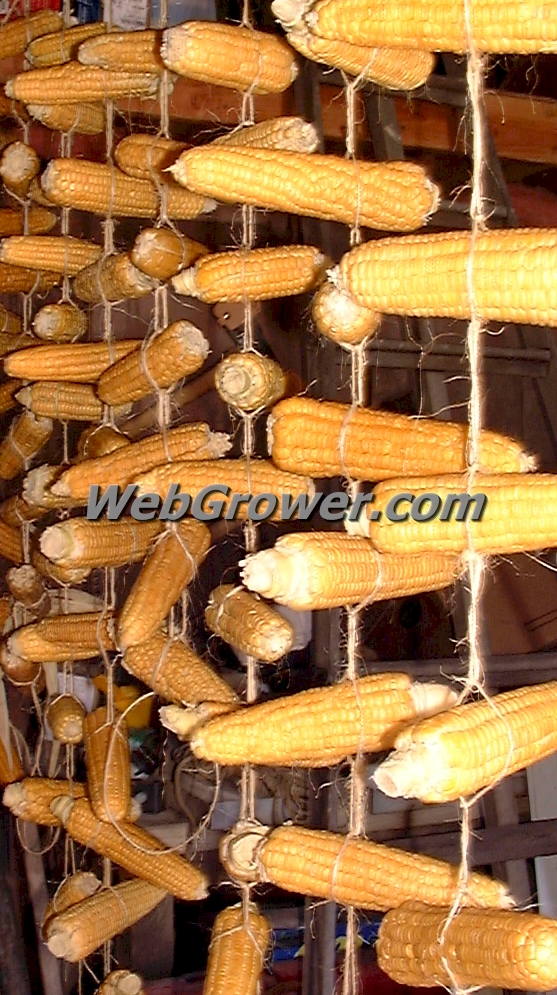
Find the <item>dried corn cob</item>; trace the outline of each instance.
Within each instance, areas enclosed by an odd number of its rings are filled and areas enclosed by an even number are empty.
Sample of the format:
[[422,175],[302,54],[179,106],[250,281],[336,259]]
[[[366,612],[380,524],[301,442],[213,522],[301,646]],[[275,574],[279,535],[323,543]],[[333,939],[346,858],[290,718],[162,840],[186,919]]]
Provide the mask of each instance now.
[[92,385],[58,382],[40,381],[29,385],[21,389],[17,395],[17,399],[22,405],[38,415],[64,421],[76,420],[102,423],[104,408],[102,401],[98,398]]
[[110,454],[130,444],[130,439],[120,431],[108,425],[92,426],[84,430],[81,434],[78,441],[78,458],[81,460],[97,458]]
[[266,662],[275,662],[289,652],[294,640],[294,633],[290,624],[277,612],[254,596],[232,584],[219,586],[211,592],[205,612],[205,621],[208,628],[234,647],[247,655]]
[[155,97],[158,85],[158,78],[155,74],[141,73],[111,72],[70,61],[62,65],[32,70],[14,76],[6,83],[5,90],[7,96],[29,104],[46,103],[51,105],[75,103],[77,94],[86,102],[133,97]]
[[6,58],[23,53],[30,42],[35,38],[48,33],[61,30],[63,23],[61,16],[52,10],[44,10],[36,13],[12,20],[0,26],[0,58]]
[[62,881],[57,890],[45,909],[41,924],[43,928],[51,917],[64,911],[82,900],[91,896],[97,892],[101,886],[101,881],[91,872],[78,871]]
[[193,297],[210,304],[220,301],[239,302],[246,300],[263,300],[303,293],[312,289],[324,278],[331,261],[313,246],[290,245],[279,247],[227,251],[201,257],[190,269],[183,270],[172,279],[173,289],[178,293]]
[[199,900],[207,897],[207,882],[204,874],[183,858],[168,850],[154,837],[146,831],[128,823],[117,828],[96,818],[87,800],[82,798],[75,802],[65,798],[60,802],[53,802],[53,811],[62,821],[69,835],[85,846],[89,846],[102,856],[109,858],[129,872],[166,890],[176,897],[186,901]]
[[412,90],[425,84],[435,65],[435,56],[427,51],[383,47],[379,48],[368,47],[338,39],[322,39],[303,26],[287,32],[287,40],[298,53],[314,62],[323,63],[366,81],[374,83],[380,86],[398,90]]
[[557,681],[521,688],[497,695],[493,699],[471,702],[449,710],[443,718],[414,723],[397,735],[395,752],[378,767],[374,778],[381,790],[392,797],[416,797],[429,802],[445,801],[469,795],[557,751],[557,734],[554,719],[557,696]]
[[81,743],[83,736],[83,729],[86,712],[81,702],[73,694],[62,694],[50,702],[45,715],[55,739],[65,744],[76,744]]
[[0,305],[0,334],[19,336],[22,332],[22,321],[20,317],[7,309],[2,305]]
[[188,741],[195,730],[200,726],[205,724],[212,718],[229,712],[240,705],[239,701],[226,703],[222,702],[207,701],[184,707],[174,704],[164,706],[159,709],[159,716],[162,725],[177,735],[178,738],[184,741]]
[[74,585],[81,584],[89,575],[91,567],[72,567],[62,566],[54,563],[48,559],[38,550],[33,550],[31,558],[33,566],[37,569],[38,572],[62,585]]
[[309,154],[250,148],[228,148],[209,145],[184,151],[170,170],[175,179],[189,189],[228,203],[244,203],[265,208],[392,231],[408,231],[422,226],[437,206],[438,191],[421,167],[408,162],[374,163],[344,159],[332,155]]
[[0,786],[4,787],[15,782],[19,782],[24,776],[24,771],[19,756],[13,731],[10,726],[9,733],[10,738],[8,748],[0,737]]
[[[400,478],[380,483],[375,489],[374,511],[381,513],[379,519],[368,521],[364,514],[354,522],[345,521],[345,526],[353,534],[371,538],[376,548],[383,552],[408,552],[419,553],[433,551],[460,553],[470,547],[485,554],[501,554],[542,549],[555,544],[555,510],[557,498],[557,475],[535,474],[524,476],[509,473],[472,476],[455,474],[431,477]],[[390,521],[385,514],[388,502],[406,491],[416,502],[413,508],[414,518],[410,517],[411,502],[399,501],[390,509],[403,516],[408,510],[408,520]],[[434,503],[440,513],[431,515]],[[475,495],[481,495],[481,499],[471,500]],[[429,518],[418,520],[420,514]]]
[[53,486],[53,494],[77,499],[88,499],[90,485],[96,484],[103,489],[114,483],[123,487],[138,474],[165,462],[169,458],[173,460],[185,460],[191,457],[197,461],[206,458],[215,459],[224,454],[230,447],[228,436],[223,433],[213,433],[205,423],[196,422],[168,430],[165,435],[157,434],[131,444],[126,440],[127,444],[104,455],[87,459],[66,470]]
[[[354,248],[343,257],[338,268],[332,271],[331,279],[363,306],[384,312],[406,315],[470,318],[470,294],[468,282],[468,264],[471,246],[470,232],[460,231],[436,234],[382,239]],[[522,322],[557,326],[557,308],[554,300],[552,275],[556,272],[557,250],[557,228],[535,229],[495,229],[481,233],[474,242],[473,293],[478,315],[485,320]]]
[[60,283],[60,275],[55,273],[39,272],[18,266],[0,263],[0,293],[43,293]]
[[[282,401],[274,407],[268,421],[268,442],[273,461],[278,467],[312,474],[318,477],[346,475],[362,480],[378,481],[405,474],[456,472],[465,469],[468,425],[394,414],[386,411],[367,409],[354,410],[347,404],[319,401],[304,397],[293,397]],[[501,474],[523,472],[532,469],[532,460],[518,442],[492,431],[482,430],[479,461],[483,471]]]
[[10,354],[33,346],[40,345],[40,341],[33,336],[27,333],[19,335],[15,335],[11,333],[0,333],[0,358]]
[[382,315],[375,311],[360,306],[347,294],[328,281],[321,285],[314,297],[312,304],[312,317],[318,331],[331,340],[344,345],[358,345],[376,332],[381,323]]
[[248,556],[242,563],[242,581],[250,590],[295,610],[315,610],[345,606],[371,600],[376,601],[439,590],[453,583],[464,569],[459,558],[453,555],[433,552],[426,554],[379,554],[366,539],[329,532],[306,532],[281,536],[273,547]]
[[190,21],[164,31],[160,52],[163,61],[170,70],[189,78],[256,93],[275,93],[285,91],[297,76],[298,68],[293,51],[284,40],[274,35],[256,31],[250,28],[199,21]]
[[87,333],[88,324],[86,312],[79,310],[74,304],[62,302],[63,303],[46,305],[39,310],[35,316],[33,323],[33,330],[36,336],[43,340],[58,343],[70,343],[82,338]]
[[144,995],[142,978],[138,974],[125,970],[116,970],[111,972],[105,978],[97,990],[96,995]]
[[6,581],[10,591],[17,602],[25,607],[35,620],[42,618],[49,613],[51,606],[51,600],[45,587],[43,579],[31,564],[24,564],[23,566],[10,568],[6,574]]
[[51,436],[53,429],[53,421],[48,418],[37,417],[30,411],[25,410],[22,414],[13,421],[8,432],[0,444],[0,479],[9,480],[13,479],[41,449]]
[[381,921],[377,943],[378,966],[398,984],[420,987],[436,985],[469,990],[485,986],[516,990],[547,991],[554,988],[557,981],[557,923],[553,920],[534,913],[485,909],[463,909],[449,922],[450,908],[441,909],[417,902],[410,902],[390,912]]
[[[48,209],[37,206],[32,206],[28,213],[28,225],[29,233],[35,235],[43,234],[49,232],[57,222],[56,215]],[[23,213],[12,208],[0,208],[0,236],[4,237],[16,235],[23,233],[24,224]]]
[[141,346],[141,340],[123,340],[108,344],[98,342],[44,345],[38,348],[26,349],[8,357],[4,363],[5,372],[10,376],[14,376],[29,380],[61,380],[76,383],[95,383],[108,367]]
[[[372,46],[393,46],[405,48],[420,48],[430,51],[466,52],[471,44],[480,51],[498,53],[522,53],[549,52],[557,50],[557,29],[552,20],[539,19],[539,8],[534,4],[502,6],[493,0],[487,3],[473,2],[467,15],[465,4],[460,0],[445,4],[429,3],[410,3],[394,15],[378,0],[363,4],[355,0],[319,0],[307,16],[307,23],[312,31],[322,37],[343,39],[351,42]],[[466,24],[467,16],[470,23],[468,28]]]
[[0,176],[6,188],[20,198],[26,197],[32,179],[40,173],[40,161],[35,149],[23,142],[17,141],[7,146],[4,150],[0,159]]
[[18,406],[15,399],[15,395],[22,386],[22,381],[13,380],[9,380],[4,383],[0,384],[0,416],[13,408]]
[[239,127],[228,133],[213,140],[211,145],[223,145],[227,147],[241,147],[245,146],[296,152],[310,153],[315,152],[318,147],[319,139],[314,125],[297,117],[280,117],[260,122],[261,123]]
[[207,702],[217,702],[234,707],[239,703],[237,696],[230,686],[202,659],[181,640],[171,640],[161,633],[137,645],[128,647],[121,662],[126,670],[144,683],[164,699],[180,704]]
[[157,280],[167,280],[178,273],[183,267],[191,265],[197,259],[208,252],[205,246],[169,228],[160,227],[144,229],[137,236],[130,255],[133,263],[140,271]]
[[287,389],[287,376],[277,363],[270,359],[256,353],[244,352],[227,355],[219,364],[215,373],[216,389],[223,400],[228,404],[242,411],[252,411],[272,405],[284,395]]
[[154,538],[163,529],[160,521],[139,522],[129,519],[122,519],[118,521],[94,521],[83,518],[75,518],[49,527],[42,534],[40,540],[41,552],[55,563],[67,567],[119,566],[139,561],[144,557]]
[[180,320],[173,323],[151,338],[143,349],[109,367],[99,380],[96,391],[104,404],[115,405],[135,401],[157,390],[170,387],[183,378],[191,375],[201,368],[209,352],[209,344],[200,330],[188,320]]
[[211,544],[211,537],[208,528],[201,522],[189,520],[178,523],[176,530],[163,533],[155,543],[140,573],[127,598],[118,618],[118,647],[123,652],[130,646],[138,644],[154,635],[163,623],[173,605],[190,582],[198,566],[203,560]]
[[115,161],[120,170],[128,176],[157,183],[168,183],[169,177],[164,172],[189,145],[185,143],[160,136],[146,133],[134,133],[121,140],[116,147],[114,154]]
[[32,521],[45,515],[44,509],[32,506],[20,495],[16,494],[2,502],[0,506],[0,519],[8,525],[18,530],[24,522]]
[[102,251],[102,247],[86,240],[70,236],[28,235],[15,235],[0,241],[0,261],[10,264],[39,270],[46,269],[51,272],[74,276],[81,270],[98,259]]
[[30,471],[26,476],[23,483],[22,496],[27,503],[32,507],[48,510],[55,509],[77,507],[80,503],[68,498],[64,498],[52,493],[52,485],[57,479],[62,468],[56,465],[43,464]]
[[75,55],[78,46],[88,38],[103,34],[107,29],[103,21],[85,24],[80,24],[69,28],[65,27],[53,34],[47,34],[31,42],[26,49],[26,60],[35,68],[41,68],[62,64],[70,61]]
[[27,777],[5,789],[3,796],[3,804],[9,809],[15,818],[45,826],[60,826],[62,821],[50,810],[51,803],[57,798],[61,796],[81,798],[85,796],[85,786],[75,781],[62,780],[38,777]]
[[[220,843],[220,857],[227,871],[240,880],[267,881],[290,892],[305,894],[353,906],[381,911],[397,907],[406,901],[423,898],[436,905],[449,905],[456,896],[460,868],[428,856],[403,851],[366,840],[325,831],[292,826],[282,826],[272,830],[254,823],[240,823]],[[509,908],[514,904],[504,884],[482,874],[471,873],[464,902],[482,907]]]
[[48,617],[39,622],[23,626],[15,630],[10,636],[7,643],[8,649],[13,655],[37,662],[62,662],[70,658],[74,660],[88,659],[99,655],[101,649],[109,651],[115,648],[112,632],[112,615],[108,613],[96,612],[73,613]]
[[13,601],[11,597],[6,595],[0,596],[0,635],[3,631],[6,623],[11,615],[13,605]]
[[128,252],[122,252],[110,256],[106,256],[98,262],[88,266],[79,273],[73,283],[73,292],[78,299],[91,303],[99,303],[103,301],[118,301],[124,299],[136,299],[151,293],[156,286],[156,282],[135,267]]
[[0,668],[10,682],[19,687],[24,687],[35,683],[37,691],[43,690],[40,685],[45,683],[41,679],[43,675],[41,664],[14,656],[9,652],[5,642],[0,645]]
[[434,714],[454,704],[457,696],[444,685],[415,683],[407,674],[387,673],[374,675],[321,688],[313,688],[296,694],[251,706],[213,720],[198,730],[192,739],[191,748],[197,757],[229,765],[248,763],[288,766],[295,764],[306,766],[327,766],[356,753],[380,752],[392,748],[400,727],[422,716]]
[[83,723],[83,735],[87,772],[87,783],[88,795],[92,810],[98,819],[104,822],[122,821],[126,819],[131,800],[130,759],[127,724],[121,720],[117,712],[111,722],[106,707],[100,707],[89,713]]
[[271,924],[259,911],[256,905],[250,902],[245,911],[241,904],[226,908],[216,916],[212,930],[203,995],[256,995],[259,990],[259,981],[272,935]]
[[[229,512],[233,494],[244,492],[247,500],[243,503],[234,502],[234,518],[241,519],[247,518],[249,494],[271,496],[263,510],[258,503],[257,513],[274,520],[280,519],[281,509],[278,505],[284,494],[295,495],[307,494],[311,499],[315,492],[311,478],[278,470],[269,460],[251,459],[249,466],[245,460],[222,459],[217,461],[204,461],[177,462],[159,466],[138,476],[134,482],[139,486],[138,494],[155,493],[165,496],[171,483],[176,483],[195,501],[196,496],[205,486],[228,488],[227,496],[222,495],[222,505],[219,512],[222,491],[218,491],[219,497],[216,503],[212,498],[206,505],[216,517]],[[276,498],[273,513],[266,515],[273,503],[272,498]]]
[[31,103],[26,106],[30,115],[46,127],[56,131],[67,133],[72,132],[78,134],[99,134],[105,131],[106,123],[105,107],[102,103],[46,104],[35,104]]
[[98,67],[106,70],[135,73],[140,69],[142,72],[161,75],[165,67],[159,53],[162,32],[153,30],[113,32],[88,40],[80,46],[77,56],[79,62],[85,65]]
[[[157,217],[160,207],[160,197],[156,186],[151,181],[134,179],[107,164],[67,158],[69,159],[52,159],[42,176],[42,187],[50,201],[62,206],[71,207],[103,215],[112,214],[118,216],[143,217]],[[216,205],[213,201],[183,189],[177,184],[169,183],[167,187],[167,217],[176,220],[185,220],[197,217],[201,213],[213,210]]]
[[151,911],[166,897],[167,892],[162,888],[141,880],[132,880],[97,892],[92,896],[52,917],[45,925],[45,937],[49,951],[56,956],[73,963],[87,957],[104,943],[134,924]]

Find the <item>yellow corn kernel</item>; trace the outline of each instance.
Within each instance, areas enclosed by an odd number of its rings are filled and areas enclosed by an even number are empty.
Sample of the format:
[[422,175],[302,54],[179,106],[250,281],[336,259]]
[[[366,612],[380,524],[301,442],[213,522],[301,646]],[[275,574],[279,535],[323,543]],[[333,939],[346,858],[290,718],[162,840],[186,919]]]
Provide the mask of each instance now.
[[60,275],[55,273],[39,272],[22,267],[0,263],[0,293],[45,293],[53,287],[60,283]]
[[[30,234],[36,235],[48,233],[57,222],[57,217],[53,212],[45,208],[33,205],[28,212],[28,229]],[[12,208],[0,208],[0,236],[5,237],[22,234],[24,227],[24,221],[23,212]]]
[[170,639],[160,633],[137,645],[128,647],[121,662],[126,670],[144,683],[164,699],[179,704],[195,704],[203,702],[219,702],[232,708],[239,704],[239,700],[231,687],[203,660],[180,639]]
[[329,282],[325,282],[318,290],[314,297],[312,304],[312,318],[319,333],[342,345],[358,345],[377,331],[381,323],[382,315],[375,311],[360,306],[347,294]]
[[112,721],[109,720],[107,708],[103,706],[87,714],[83,723],[83,737],[87,770],[87,787],[89,800],[94,814],[103,822],[120,822],[126,819],[131,800],[130,759],[128,736],[126,724],[116,712]]
[[[31,557],[33,566],[44,576],[64,586],[81,584],[89,575],[91,567],[69,567],[56,564],[43,555],[39,550],[33,549]],[[44,510],[40,509],[41,513],[44,514]]]
[[14,735],[10,726],[8,734],[9,742],[7,745],[0,737],[0,786],[4,787],[15,782],[19,782],[24,776],[24,771],[20,759]]
[[8,58],[23,53],[30,42],[35,38],[51,32],[60,31],[63,25],[62,17],[53,10],[44,10],[27,16],[8,21],[0,26],[0,58]]
[[80,270],[96,261],[102,253],[102,247],[86,240],[68,236],[30,235],[15,235],[0,241],[0,262],[39,270],[43,269],[74,277]]
[[102,650],[110,651],[115,648],[112,632],[113,620],[111,613],[95,612],[85,612],[46,617],[38,622],[19,627],[9,636],[7,644],[9,652],[13,655],[37,662],[62,662],[67,659],[79,660],[92,658],[99,655]]
[[312,289],[324,278],[331,261],[318,249],[312,246],[291,245],[287,246],[223,252],[200,257],[191,269],[184,270],[172,279],[173,289],[178,293],[193,297],[210,304],[220,301],[239,302],[246,300],[263,300],[303,293]]
[[78,441],[78,460],[94,459],[114,452],[130,444],[129,438],[120,431],[108,425],[91,426],[82,432]]
[[64,522],[50,526],[40,536],[40,548],[42,553],[56,564],[65,567],[83,567],[118,566],[139,561],[144,557],[153,540],[163,527],[160,521],[146,522],[137,522],[130,519],[93,521],[83,518],[75,518]]
[[72,694],[62,694],[51,701],[47,709],[45,716],[55,739],[65,744],[76,744],[81,743],[83,736],[83,725],[86,712],[81,702]]
[[36,314],[33,323],[33,331],[38,338],[48,342],[63,343],[74,342],[85,336],[88,326],[87,314],[69,302],[45,305]]
[[241,904],[226,908],[216,916],[212,930],[203,995],[256,995],[259,990],[259,982],[272,934],[270,922],[260,913],[256,905],[250,902],[246,910]]
[[228,355],[219,364],[215,373],[216,388],[221,398],[229,405],[243,411],[252,411],[272,405],[287,392],[287,376],[277,363],[270,359],[257,353],[243,352]]
[[25,410],[21,415],[14,420],[0,445],[0,479],[10,480],[17,476],[26,467],[28,462],[36,455],[52,435],[53,423],[51,419],[36,416],[30,411]]
[[105,33],[107,28],[103,21],[86,24],[79,24],[69,28],[65,27],[53,34],[47,34],[30,42],[26,50],[26,60],[35,68],[42,68],[57,65],[61,65],[71,60],[75,56],[78,46],[88,38]]
[[[22,496],[30,506],[46,510],[77,507],[79,503],[52,493],[52,486],[59,476],[61,467],[56,465],[42,464],[27,473],[23,483]],[[39,385],[31,385],[35,387]]]
[[263,121],[258,124],[239,126],[232,131],[213,140],[211,144],[232,147],[244,146],[307,153],[315,152],[319,144],[319,139],[315,126],[311,123],[297,117],[280,117]]
[[95,383],[109,366],[141,346],[141,340],[122,340],[109,344],[96,342],[44,345],[31,349],[24,349],[7,357],[4,364],[6,374],[28,380],[66,381],[76,383]]
[[246,591],[230,584],[219,586],[211,592],[205,612],[205,621],[208,628],[242,653],[266,662],[275,662],[285,656],[290,650],[294,641],[294,633],[292,627],[279,613]]
[[96,893],[101,886],[100,880],[91,872],[78,871],[63,880],[45,910],[41,925],[43,929],[48,920],[54,915],[62,912],[86,898]]
[[27,108],[30,115],[46,127],[56,131],[66,133],[70,132],[78,134],[99,134],[105,131],[106,123],[106,117],[104,105],[100,103],[84,103],[70,104],[42,104],[28,103]]
[[43,516],[45,513],[44,509],[32,506],[20,494],[16,494],[0,503],[0,519],[8,525],[15,529],[19,529],[24,522],[32,521]]
[[169,178],[165,171],[188,146],[186,143],[160,136],[147,133],[134,133],[121,140],[115,148],[114,158],[117,165],[126,175],[139,179],[148,180],[156,184],[167,183]]
[[7,189],[23,200],[26,196],[32,179],[40,173],[40,160],[35,149],[23,142],[19,141],[6,146],[0,159],[0,176]]
[[111,72],[70,61],[62,65],[32,70],[14,76],[6,83],[5,91],[8,96],[28,104],[36,104],[42,102],[52,105],[59,104],[75,103],[77,93],[81,100],[89,102],[132,97],[152,97],[156,95],[158,84],[158,78],[155,74],[141,73]]
[[137,235],[133,248],[130,253],[132,262],[140,271],[157,280],[166,280],[175,275],[183,268],[189,266],[202,256],[208,253],[207,248],[184,235],[169,228],[161,227],[144,229]]
[[156,282],[137,269],[132,262],[129,253],[123,252],[109,256],[105,256],[99,261],[82,269],[73,282],[73,292],[78,299],[91,303],[99,303],[103,301],[118,301],[124,299],[136,299],[151,293],[156,286]]
[[13,408],[18,406],[14,396],[23,385],[22,381],[14,380],[9,380],[4,383],[0,384],[0,416]]
[[423,225],[437,206],[438,191],[421,166],[407,162],[374,163],[329,155],[297,153],[255,148],[231,148],[207,145],[183,152],[170,170],[175,179],[189,189],[228,203],[240,203],[351,224],[359,224],[377,229],[393,231],[410,231]]
[[164,31],[160,52],[163,62],[172,71],[189,78],[257,93],[272,93],[281,92],[288,88],[296,77],[298,70],[296,59],[290,46],[282,39],[275,35],[237,26],[199,21],[190,21]]
[[88,40],[81,45],[77,54],[78,61],[84,65],[94,66],[107,70],[134,73],[141,72],[161,75],[165,68],[159,53],[161,38],[161,32],[153,30],[142,30],[140,31],[113,31]]
[[0,358],[21,350],[25,350],[33,346],[40,345],[40,341],[30,334],[26,333],[18,335],[11,333],[0,333]]
[[103,422],[104,405],[98,397],[92,385],[60,382],[43,381],[31,384],[20,390],[17,395],[17,401],[37,415],[64,421],[76,420],[80,421]]
[[37,777],[26,777],[18,783],[10,785],[5,791],[3,797],[3,803],[11,812],[13,817],[45,826],[61,826],[61,821],[51,810],[51,803],[57,798],[63,796],[78,798],[85,797],[85,786],[75,781]]

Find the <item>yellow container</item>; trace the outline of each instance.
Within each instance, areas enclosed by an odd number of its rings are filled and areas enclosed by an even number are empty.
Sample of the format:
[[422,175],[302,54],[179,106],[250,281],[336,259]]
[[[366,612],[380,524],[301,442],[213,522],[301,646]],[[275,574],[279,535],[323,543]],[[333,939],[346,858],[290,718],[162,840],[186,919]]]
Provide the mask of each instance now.
[[[149,727],[151,715],[153,699],[152,695],[143,699],[136,705],[130,708],[134,701],[142,697],[142,693],[140,689],[133,685],[118,686],[114,685],[114,705],[117,711],[124,713],[129,707],[130,709],[125,716],[125,721],[129,729],[145,728]],[[107,695],[107,680],[105,675],[101,674],[93,679],[93,683],[97,689]]]

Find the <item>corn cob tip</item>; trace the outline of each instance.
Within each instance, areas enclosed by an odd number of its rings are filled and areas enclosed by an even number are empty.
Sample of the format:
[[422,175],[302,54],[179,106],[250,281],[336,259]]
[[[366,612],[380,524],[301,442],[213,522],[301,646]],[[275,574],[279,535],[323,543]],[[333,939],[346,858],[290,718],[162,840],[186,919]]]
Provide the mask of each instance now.
[[20,782],[14,782],[5,787],[2,799],[4,806],[14,812],[25,802],[25,792],[23,784]]
[[425,718],[446,710],[454,706],[458,700],[458,696],[455,692],[445,685],[437,683],[428,683],[412,682],[410,689],[410,693],[415,709],[416,713],[420,718]]
[[107,995],[137,995],[141,995],[143,988],[143,980],[138,974],[125,971],[115,971],[105,978],[100,990]]
[[56,563],[71,554],[72,546],[71,528],[62,523],[58,523],[49,527],[43,532],[39,540],[40,550],[46,558]]
[[242,582],[246,588],[267,598],[273,598],[282,585],[278,578],[282,575],[284,585],[284,573],[289,569],[290,563],[289,559],[281,554],[279,550],[269,549],[247,557],[240,561],[241,572],[240,576]]
[[227,433],[210,431],[207,442],[200,451],[202,453],[207,453],[211,459],[215,459],[223,457],[232,448],[232,441]]
[[65,826],[70,816],[75,800],[66,795],[61,795],[54,798],[51,803],[50,806],[51,813]]
[[222,864],[227,872],[237,880],[254,884],[264,880],[264,873],[259,860],[259,852],[271,832],[271,828],[249,820],[244,820],[239,822],[226,834],[222,838],[219,845],[219,856]]
[[279,0],[273,0],[271,7],[272,12],[275,18],[286,31],[291,30],[303,23],[304,15],[308,12],[311,7],[311,0]]
[[241,705],[230,702],[224,703],[208,701],[184,707],[174,704],[163,706],[159,709],[159,714],[162,725],[177,735],[180,740],[188,741],[194,732],[212,718],[218,715],[228,713]]
[[411,750],[402,752],[397,750],[390,755],[378,766],[373,775],[373,779],[377,787],[387,796],[393,798],[411,798],[416,796],[416,788],[423,785],[424,775],[424,762],[421,754],[426,751],[421,750],[419,745],[415,745]]

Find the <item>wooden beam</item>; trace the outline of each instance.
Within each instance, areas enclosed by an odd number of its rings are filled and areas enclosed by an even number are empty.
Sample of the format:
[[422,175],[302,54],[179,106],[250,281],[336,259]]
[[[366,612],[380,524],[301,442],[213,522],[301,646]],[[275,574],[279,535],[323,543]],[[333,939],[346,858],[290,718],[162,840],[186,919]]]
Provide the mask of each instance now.
[[[495,826],[488,829],[474,829],[471,838],[471,866],[482,866],[548,855],[557,854],[557,819],[548,819],[514,825]],[[460,857],[460,832],[435,832],[421,835],[411,834],[400,838],[388,837],[388,843],[402,849],[423,853],[457,863]],[[387,842],[387,834],[374,834],[374,839]]]

